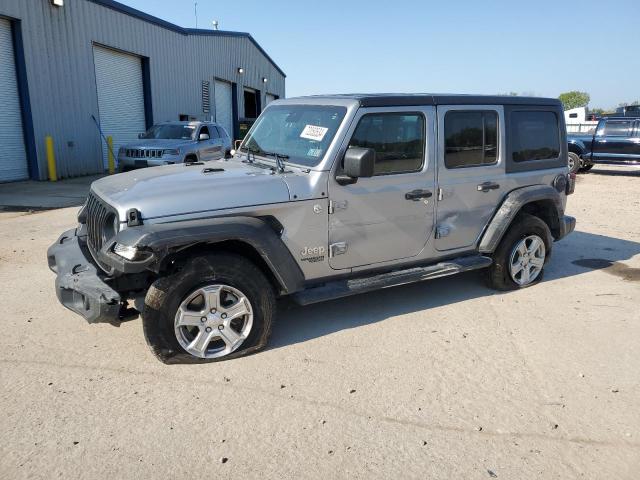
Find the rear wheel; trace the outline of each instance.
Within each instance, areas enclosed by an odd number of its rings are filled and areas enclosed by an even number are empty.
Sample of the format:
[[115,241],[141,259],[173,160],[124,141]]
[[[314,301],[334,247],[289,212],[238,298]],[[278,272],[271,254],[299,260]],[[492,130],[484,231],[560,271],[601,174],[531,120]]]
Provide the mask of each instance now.
[[219,253],[195,257],[189,260],[180,271],[157,280],[146,295],[143,316],[143,329],[147,342],[156,356],[165,363],[193,363],[217,361],[237,357],[258,350],[266,345],[275,313],[276,303],[273,288],[261,270],[245,258],[234,254]]
[[552,237],[550,231],[546,223],[539,218],[532,215],[520,213],[501,241],[493,256],[494,264],[489,268],[488,277],[490,286],[498,290],[513,290],[527,287],[541,281],[544,271],[544,267],[551,255]]

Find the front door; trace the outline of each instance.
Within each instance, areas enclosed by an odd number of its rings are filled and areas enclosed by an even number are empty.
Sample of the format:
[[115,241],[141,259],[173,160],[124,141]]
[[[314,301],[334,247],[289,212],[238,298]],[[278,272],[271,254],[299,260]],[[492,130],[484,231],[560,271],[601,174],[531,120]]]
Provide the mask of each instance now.
[[506,189],[504,159],[504,112],[501,106],[438,106],[438,191],[437,220],[435,246],[437,250],[443,251],[470,248],[474,246],[483,229],[500,203]]
[[[200,159],[205,161],[217,159],[221,158],[222,145],[217,130],[214,128],[210,128],[206,125],[203,125],[200,130],[196,138],[198,139],[198,149],[200,153]],[[199,140],[201,134],[209,135],[209,140]]]
[[[422,251],[432,235],[434,212],[435,167],[433,160],[435,151],[433,135],[435,107],[404,107],[395,109],[383,108],[361,109],[354,120],[342,149],[342,156],[348,147],[372,148],[377,152],[374,177],[358,179],[354,185],[340,185],[335,180],[335,170],[329,186],[329,195],[331,207],[329,217],[329,265],[335,269],[344,269],[415,257]],[[341,157],[336,169],[341,169]]]

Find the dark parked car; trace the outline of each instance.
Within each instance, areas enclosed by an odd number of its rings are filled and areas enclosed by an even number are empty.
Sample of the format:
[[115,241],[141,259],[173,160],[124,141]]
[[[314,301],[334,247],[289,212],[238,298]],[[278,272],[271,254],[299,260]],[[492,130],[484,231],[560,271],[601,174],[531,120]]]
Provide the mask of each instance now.
[[569,163],[573,170],[588,171],[596,164],[640,165],[640,117],[626,117],[607,117],[600,120],[593,134],[568,134]]

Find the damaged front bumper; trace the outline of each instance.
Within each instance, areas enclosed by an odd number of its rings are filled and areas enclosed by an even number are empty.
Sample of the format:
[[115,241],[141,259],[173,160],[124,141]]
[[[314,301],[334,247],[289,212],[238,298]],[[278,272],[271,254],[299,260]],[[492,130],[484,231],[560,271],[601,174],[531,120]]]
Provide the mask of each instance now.
[[57,276],[55,282],[56,293],[59,300],[62,305],[85,318],[89,323],[114,322],[119,320],[122,299],[119,293],[113,289],[105,282],[100,270],[93,262],[86,243],[86,237],[77,236],[76,228],[62,234],[54,244],[49,247],[47,254],[49,267]]

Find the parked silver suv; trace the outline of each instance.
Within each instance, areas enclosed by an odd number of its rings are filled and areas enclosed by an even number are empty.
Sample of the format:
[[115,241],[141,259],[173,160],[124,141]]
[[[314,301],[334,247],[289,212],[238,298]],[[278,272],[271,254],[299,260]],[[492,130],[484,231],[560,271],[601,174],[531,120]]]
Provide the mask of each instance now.
[[49,266],[57,274],[56,291],[61,303],[91,322],[116,322],[141,312],[145,338],[157,358],[168,363],[221,360],[243,355],[265,347],[276,315],[276,298],[287,296],[302,305],[483,268],[490,286],[500,290],[522,289],[540,281],[554,243],[575,229],[575,219],[564,214],[567,196],[574,190],[575,175],[568,172],[566,132],[561,104],[555,99],[515,97],[448,95],[350,95],[300,98],[275,101],[264,110],[231,160],[205,165],[186,163],[104,178],[93,183],[87,203],[78,214],[79,226],[64,233],[48,251]]
[[118,152],[118,164],[121,171],[145,167],[197,161],[216,160],[226,157],[232,148],[232,141],[224,128],[215,122],[169,122],[156,124],[145,133],[139,135],[140,141],[121,147]]

